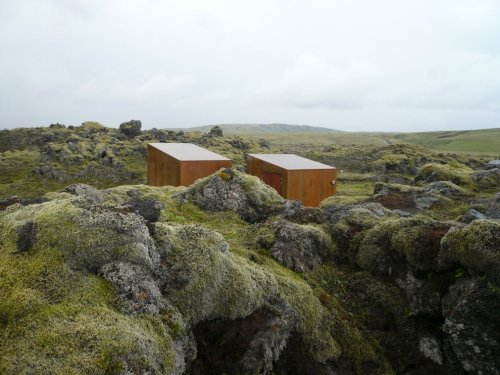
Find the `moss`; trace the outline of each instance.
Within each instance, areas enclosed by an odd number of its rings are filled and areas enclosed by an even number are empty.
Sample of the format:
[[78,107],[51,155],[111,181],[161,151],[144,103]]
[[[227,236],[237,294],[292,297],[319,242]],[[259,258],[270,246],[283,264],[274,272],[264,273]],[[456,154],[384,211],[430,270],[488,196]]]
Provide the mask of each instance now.
[[189,323],[194,324],[202,320],[223,317],[233,319],[246,316],[256,309],[263,305],[267,297],[275,293],[277,289],[276,283],[272,275],[250,264],[243,259],[228,252],[228,245],[220,234],[195,225],[179,226],[171,226],[159,224],[156,229],[158,240],[174,244],[168,257],[173,266],[172,271],[180,281],[181,285],[171,293],[172,300]]
[[92,121],[85,121],[87,122],[83,122],[80,127],[82,130],[101,131],[106,130],[106,129],[103,125],[98,122]]
[[334,323],[334,318],[330,313],[319,301],[315,296],[311,288],[305,282],[278,276],[279,289],[285,299],[299,314],[297,330],[302,335],[304,343],[311,357],[317,361],[323,363],[328,360],[333,360],[339,357],[341,350],[340,346],[332,335]]
[[470,188],[474,185],[471,178],[472,169],[463,164],[455,162],[445,164],[431,163],[423,165],[417,174],[417,179],[421,180],[440,181],[450,181],[457,185]]
[[357,264],[364,269],[376,274],[390,275],[394,271],[395,263],[401,262],[408,265],[415,270],[437,270],[437,262],[440,246],[440,241],[450,228],[451,224],[436,221],[420,217],[412,218],[393,218],[382,222],[368,231],[361,242],[358,255],[356,259]]
[[17,255],[9,251],[11,244],[7,243],[0,251],[0,351],[0,372],[4,374],[30,373],[35,368],[37,372],[59,374],[121,372],[125,370],[146,369],[156,373],[168,372],[167,364],[174,356],[170,337],[163,329],[161,324],[152,317],[126,317],[113,309],[114,294],[108,283],[96,276],[83,274],[70,270],[65,263],[61,252],[53,248],[39,247],[28,254]]
[[439,262],[441,268],[445,268],[456,267],[460,265],[466,267],[473,273],[486,276],[491,281],[497,285],[500,285],[500,222],[493,220],[476,220],[465,226],[456,226],[451,229],[442,240]]

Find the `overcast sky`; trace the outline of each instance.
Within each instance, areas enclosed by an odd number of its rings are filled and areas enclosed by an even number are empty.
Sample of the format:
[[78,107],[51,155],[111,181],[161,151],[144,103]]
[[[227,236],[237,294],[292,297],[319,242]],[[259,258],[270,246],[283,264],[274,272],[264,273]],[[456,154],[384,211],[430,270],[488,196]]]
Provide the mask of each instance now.
[[57,122],[77,125],[90,119],[112,127],[131,119],[141,119],[144,128],[183,127],[223,123],[283,123],[315,125],[354,131],[414,131],[500,127],[500,0],[215,0],[0,0],[0,128],[46,125]]

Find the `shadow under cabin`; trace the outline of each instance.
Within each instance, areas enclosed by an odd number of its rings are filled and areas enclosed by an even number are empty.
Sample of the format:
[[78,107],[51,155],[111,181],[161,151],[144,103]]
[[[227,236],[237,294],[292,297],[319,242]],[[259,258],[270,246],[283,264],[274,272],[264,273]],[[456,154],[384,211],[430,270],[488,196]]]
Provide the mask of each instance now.
[[336,194],[336,186],[337,168],[292,154],[249,154],[247,160],[247,172],[252,175],[259,177],[262,181],[274,188],[285,199],[301,201],[304,206],[314,207],[318,207],[321,201],[330,196]]
[[232,165],[232,160],[211,151],[190,143],[148,143],[147,148],[147,181],[149,185],[156,186],[188,186],[197,180],[208,176],[223,168],[230,168]]

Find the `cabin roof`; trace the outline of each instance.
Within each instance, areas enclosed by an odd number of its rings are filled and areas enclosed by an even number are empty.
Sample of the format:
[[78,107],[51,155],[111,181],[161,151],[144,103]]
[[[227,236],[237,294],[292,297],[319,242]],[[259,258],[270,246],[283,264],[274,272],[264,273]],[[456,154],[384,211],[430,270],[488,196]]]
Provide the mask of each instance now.
[[178,160],[183,161],[209,161],[230,160],[230,159],[208,150],[193,144],[189,143],[149,143],[149,145],[169,155]]
[[334,167],[292,154],[248,154],[250,156],[268,163],[282,168],[288,170],[315,170],[336,169]]

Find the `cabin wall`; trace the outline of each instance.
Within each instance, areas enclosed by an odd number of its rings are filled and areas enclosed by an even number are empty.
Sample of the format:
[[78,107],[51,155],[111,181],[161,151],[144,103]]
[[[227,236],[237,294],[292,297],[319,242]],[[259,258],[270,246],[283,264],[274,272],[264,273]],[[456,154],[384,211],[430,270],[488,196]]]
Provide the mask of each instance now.
[[214,173],[222,168],[229,168],[233,165],[231,160],[214,160],[212,161],[180,161],[180,186],[188,186],[197,180],[208,176]]
[[287,199],[288,183],[287,175],[289,171],[266,162],[252,157],[249,157],[247,161],[247,172],[252,175],[257,177],[263,181],[264,181],[264,173],[274,173],[281,174],[282,178],[281,195]]
[[152,146],[148,145],[147,148],[147,180],[149,185],[156,186],[163,186],[168,185],[175,186],[179,186],[180,180],[180,162],[176,159],[164,153]]
[[287,170],[253,157],[249,157],[247,161],[247,172],[252,175],[256,176],[263,180],[263,176],[264,172],[279,173],[283,174],[282,196],[287,199],[292,200],[297,200],[302,202],[304,206],[313,207],[318,207],[322,200],[336,193],[336,183],[332,185],[332,181],[336,180],[337,173],[337,169]]

